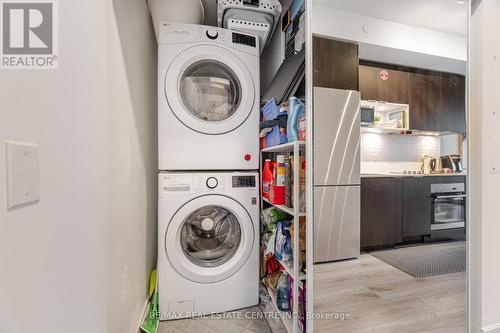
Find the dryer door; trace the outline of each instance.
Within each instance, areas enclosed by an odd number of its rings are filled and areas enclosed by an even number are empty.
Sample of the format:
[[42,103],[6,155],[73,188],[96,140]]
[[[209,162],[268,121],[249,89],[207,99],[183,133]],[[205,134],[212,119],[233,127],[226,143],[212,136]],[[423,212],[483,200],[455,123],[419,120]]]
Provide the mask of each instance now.
[[186,49],[175,58],[167,70],[164,86],[165,96],[171,110],[180,122],[194,131],[211,135],[223,134],[235,130],[248,118],[254,106],[255,100],[255,86],[251,75],[243,61],[230,51],[222,47],[210,45],[199,45],[194,47]]
[[214,283],[229,278],[239,270],[247,261],[254,245],[255,237],[255,231],[251,218],[243,206],[231,198],[219,195],[207,195],[193,199],[180,208],[173,216],[168,226],[165,237],[165,246],[167,257],[176,271],[187,279],[201,283]]

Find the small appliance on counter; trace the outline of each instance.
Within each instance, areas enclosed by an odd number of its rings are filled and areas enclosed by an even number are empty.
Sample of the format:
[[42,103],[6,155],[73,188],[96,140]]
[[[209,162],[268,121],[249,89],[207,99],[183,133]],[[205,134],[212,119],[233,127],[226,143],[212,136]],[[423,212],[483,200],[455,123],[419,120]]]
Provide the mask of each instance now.
[[431,165],[434,160],[430,155],[424,155],[423,159],[422,168],[422,172],[427,175],[431,173],[431,169],[432,169]]
[[444,173],[442,165],[441,158],[432,158],[432,156],[428,155],[424,155],[421,169],[422,173],[426,175],[435,174],[440,174]]
[[361,126],[368,127],[370,127],[374,125],[375,121],[375,108],[372,106],[361,106]]
[[461,159],[460,155],[446,155],[441,157],[440,159],[442,166],[443,169],[448,169],[452,170],[453,173],[459,173],[463,172],[463,168]]
[[443,170],[441,158],[434,159],[434,157],[431,161],[431,167],[432,173],[434,173],[438,174],[443,173]]

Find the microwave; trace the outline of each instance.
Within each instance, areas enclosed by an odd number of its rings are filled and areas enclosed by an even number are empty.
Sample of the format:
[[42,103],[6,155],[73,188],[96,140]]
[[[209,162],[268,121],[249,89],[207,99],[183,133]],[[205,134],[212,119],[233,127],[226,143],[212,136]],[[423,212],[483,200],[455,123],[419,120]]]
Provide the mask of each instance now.
[[367,126],[365,127],[373,126],[375,121],[375,109],[376,108],[372,107],[361,106],[361,126]]

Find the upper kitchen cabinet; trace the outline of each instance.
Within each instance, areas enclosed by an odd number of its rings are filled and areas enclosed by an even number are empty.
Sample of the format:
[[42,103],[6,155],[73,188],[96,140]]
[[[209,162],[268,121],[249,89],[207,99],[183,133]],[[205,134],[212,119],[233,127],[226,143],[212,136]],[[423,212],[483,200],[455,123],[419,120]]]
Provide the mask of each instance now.
[[442,112],[441,123],[441,127],[443,131],[466,133],[466,119],[465,94],[466,90],[465,85],[465,77],[460,75],[452,74],[443,74],[442,78],[441,91]]
[[410,73],[410,128],[416,130],[423,130],[443,132],[456,132],[465,133],[466,128],[465,113],[465,77],[460,75],[443,73]]
[[359,64],[358,51],[358,45],[356,44],[314,36],[313,39],[313,86],[318,87],[352,90],[358,90],[358,68]]
[[404,104],[409,104],[409,73],[402,71],[362,65],[359,65],[359,86],[361,94],[361,98],[364,100],[372,100]]
[[442,122],[441,118],[442,114],[442,105],[441,101],[442,81],[441,75],[437,74],[415,73],[409,73],[410,93],[410,128],[416,130],[439,131],[442,126]]

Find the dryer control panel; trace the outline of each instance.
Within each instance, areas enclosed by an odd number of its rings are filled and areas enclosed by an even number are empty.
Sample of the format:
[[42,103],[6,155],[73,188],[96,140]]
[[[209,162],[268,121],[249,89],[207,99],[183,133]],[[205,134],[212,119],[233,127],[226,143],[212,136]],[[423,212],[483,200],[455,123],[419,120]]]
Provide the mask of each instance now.
[[257,36],[250,34],[218,27],[168,22],[160,21],[158,40],[159,45],[164,44],[173,44],[196,43],[194,44],[206,43],[228,47],[240,51],[259,57],[260,51],[259,39]]

